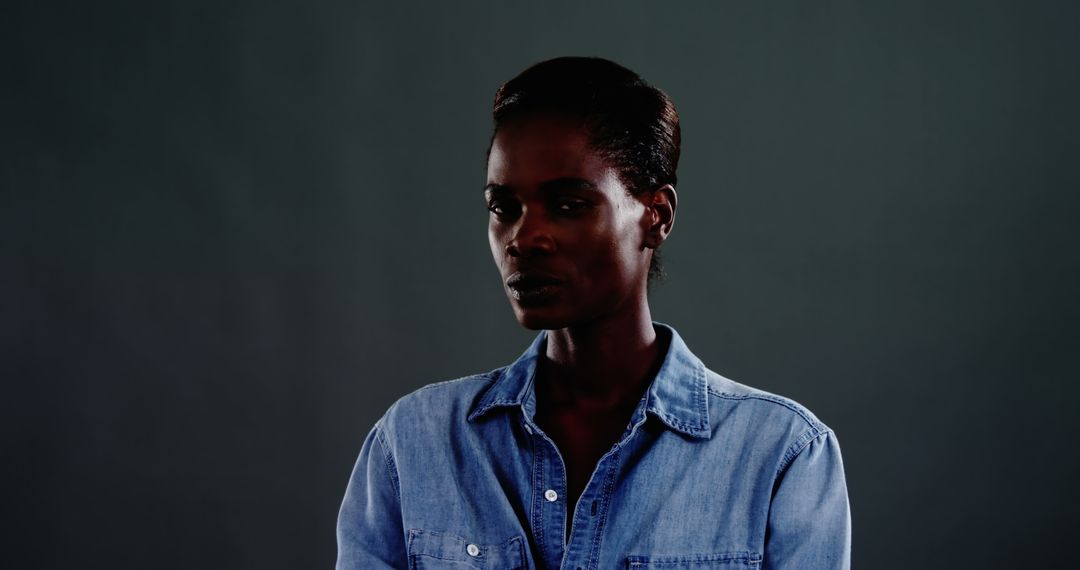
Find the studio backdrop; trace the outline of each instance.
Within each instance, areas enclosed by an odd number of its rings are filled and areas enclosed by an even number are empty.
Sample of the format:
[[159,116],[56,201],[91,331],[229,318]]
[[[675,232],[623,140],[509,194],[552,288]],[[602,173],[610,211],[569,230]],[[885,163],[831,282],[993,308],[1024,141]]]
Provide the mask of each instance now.
[[676,326],[692,350],[721,375],[803,402],[834,430],[843,448],[854,526],[855,568],[1005,568],[1066,565],[1077,503],[1077,337],[1080,54],[1079,10],[1068,2],[319,2],[186,2],[8,2],[0,10],[0,402],[4,537],[0,557],[5,568],[328,568],[335,558],[334,520],[356,455],[373,422],[399,397],[425,384],[492,369],[515,360],[534,335],[516,325],[488,248],[482,190],[494,90],[529,64],[558,55],[598,55],[624,64],[670,94],[682,116],[683,140],[675,230],[663,250],[668,277],[650,294],[654,319]]

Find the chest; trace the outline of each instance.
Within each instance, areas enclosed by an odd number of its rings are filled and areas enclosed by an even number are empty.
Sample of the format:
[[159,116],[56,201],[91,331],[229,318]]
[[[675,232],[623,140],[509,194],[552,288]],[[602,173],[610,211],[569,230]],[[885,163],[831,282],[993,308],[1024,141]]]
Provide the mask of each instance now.
[[[533,419],[544,433],[501,429],[493,438],[472,438],[456,432],[440,446],[427,447],[424,454],[396,455],[403,507],[403,526],[411,532],[409,551],[418,568],[481,568],[485,570],[582,568],[589,569],[624,568],[653,556],[667,568],[712,568],[699,560],[702,556],[761,553],[770,486],[748,488],[746,474],[767,467],[756,463],[760,454],[744,454],[727,446],[716,447],[717,440],[689,440],[648,421],[623,440],[627,423],[570,416],[542,423]],[[732,562],[723,557],[723,567],[761,563],[753,558]],[[514,444],[515,432],[532,440],[527,445]],[[737,463],[730,460],[730,452],[748,459]],[[462,566],[439,566],[452,558]],[[469,554],[469,545],[475,545],[476,556]]]
[[535,418],[538,424],[555,444],[563,460],[566,472],[568,492],[570,496],[568,505],[573,508],[592,475],[600,458],[610,450],[622,436],[627,428],[628,414],[624,413],[600,414],[587,414],[579,412],[566,411],[540,415]]

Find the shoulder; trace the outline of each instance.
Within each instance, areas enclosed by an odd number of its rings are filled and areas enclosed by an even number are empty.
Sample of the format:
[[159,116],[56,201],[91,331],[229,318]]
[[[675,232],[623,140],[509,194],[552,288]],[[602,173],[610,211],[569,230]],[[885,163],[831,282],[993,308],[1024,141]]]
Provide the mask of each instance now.
[[416,431],[425,429],[429,426],[445,430],[452,422],[464,422],[469,411],[477,400],[503,373],[505,367],[487,372],[431,383],[407,393],[394,402],[377,422],[376,427],[384,432],[398,433],[402,430]]
[[714,433],[720,429],[743,432],[750,439],[780,443],[785,456],[795,455],[814,440],[831,434],[832,430],[806,407],[792,399],[743,384],[725,377],[706,368],[706,380],[711,420]]
[[[691,377],[695,403],[689,404],[699,417],[707,411],[714,437],[722,426],[724,435],[737,434],[745,440],[756,441],[765,438],[773,442],[784,439],[784,434],[814,437],[829,430],[808,408],[791,399],[746,385],[726,377],[708,368],[690,349],[673,327],[657,322],[657,326],[667,330],[672,337],[667,360],[673,364],[668,371],[678,378],[684,387],[689,388]],[[705,400],[704,407],[700,405],[702,396]]]
[[830,429],[803,405],[789,398],[749,386],[730,379],[706,368],[707,389],[711,402],[721,407],[733,407],[741,405],[754,408],[756,413],[785,417],[797,425],[824,430]]

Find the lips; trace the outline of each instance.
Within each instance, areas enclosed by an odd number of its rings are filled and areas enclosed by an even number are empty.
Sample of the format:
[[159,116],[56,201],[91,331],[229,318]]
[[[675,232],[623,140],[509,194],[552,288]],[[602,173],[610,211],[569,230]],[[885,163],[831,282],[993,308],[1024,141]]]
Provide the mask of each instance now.
[[521,304],[526,305],[532,305],[546,302],[558,293],[562,280],[553,275],[538,271],[527,270],[515,272],[506,280],[506,284],[513,298]]

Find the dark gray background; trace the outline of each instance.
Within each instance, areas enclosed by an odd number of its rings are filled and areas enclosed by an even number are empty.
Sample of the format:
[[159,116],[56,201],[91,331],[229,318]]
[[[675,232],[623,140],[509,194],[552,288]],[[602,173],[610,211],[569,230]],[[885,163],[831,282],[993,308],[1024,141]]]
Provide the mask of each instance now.
[[605,55],[632,68],[673,96],[685,125],[678,220],[666,253],[670,279],[653,294],[654,318],[674,325],[707,365],[731,378],[800,400],[834,428],[842,442],[854,519],[856,568],[1008,568],[1070,561],[1077,503],[1077,338],[1080,49],[1078,10],[1072,2],[731,2],[516,3],[186,2],[7,2],[0,9],[0,239],[0,347],[4,566],[43,568],[318,568],[333,564],[335,511],[363,436],[392,400],[426,383],[495,368],[514,359],[533,335],[516,326],[489,255],[482,192],[491,96],[500,83],[537,60],[564,54]]

